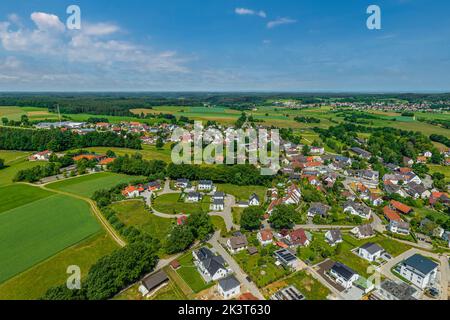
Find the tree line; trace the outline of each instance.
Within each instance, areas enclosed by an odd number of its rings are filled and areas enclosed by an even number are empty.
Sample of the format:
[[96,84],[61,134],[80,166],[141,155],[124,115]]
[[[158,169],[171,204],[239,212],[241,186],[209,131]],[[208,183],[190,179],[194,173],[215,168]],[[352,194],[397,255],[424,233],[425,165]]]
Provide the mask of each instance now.
[[105,146],[112,147],[120,147],[134,149],[142,149],[141,141],[138,135],[128,134],[126,137],[112,132],[91,132],[84,135],[80,135],[67,131],[62,131],[58,129],[42,130],[11,128],[0,127],[0,149],[7,150],[34,151],[42,151],[48,149],[56,152],[80,148]]

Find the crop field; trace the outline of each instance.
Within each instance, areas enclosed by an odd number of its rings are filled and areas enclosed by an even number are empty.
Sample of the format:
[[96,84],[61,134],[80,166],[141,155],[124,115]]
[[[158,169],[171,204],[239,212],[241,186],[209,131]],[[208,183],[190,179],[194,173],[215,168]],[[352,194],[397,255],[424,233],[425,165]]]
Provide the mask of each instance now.
[[120,183],[126,183],[137,180],[141,179],[143,177],[135,176],[130,176],[122,174],[118,174],[106,172],[101,172],[103,173],[92,174],[74,178],[70,178],[66,180],[55,182],[46,186],[51,189],[58,190],[75,194],[86,197],[91,197],[95,191],[102,189],[108,189],[113,187]]
[[0,159],[2,159],[4,160],[6,165],[8,165],[10,163],[24,159],[25,159],[31,154],[30,152],[20,151],[14,151],[4,150],[0,150]]
[[67,267],[71,265],[76,265],[80,267],[81,271],[81,277],[84,278],[87,274],[89,269],[97,260],[118,248],[115,242],[105,232],[100,232],[77,244],[70,247],[10,279],[0,285],[0,300],[30,300],[39,299],[51,287],[63,284],[67,278]]
[[11,120],[19,121],[22,115],[27,115],[30,121],[38,120],[53,119],[58,119],[57,114],[49,113],[47,108],[27,107],[3,106],[0,106],[0,118],[5,117]]
[[110,150],[116,153],[117,156],[122,156],[126,154],[131,155],[137,153],[142,155],[143,159],[148,160],[161,160],[167,162],[171,162],[171,152],[170,147],[167,143],[163,149],[159,150],[154,146],[147,145],[143,145],[143,149],[139,150],[123,148],[105,147],[99,147],[83,148],[86,150],[100,154],[106,154],[107,151]]
[[0,213],[13,209],[20,205],[24,205],[50,196],[55,195],[53,193],[39,188],[23,184],[14,184],[9,186],[0,188],[0,193],[2,196],[2,201],[0,201]]
[[0,170],[0,187],[9,185],[13,183],[13,180],[16,175],[18,171],[32,168],[36,166],[42,165],[48,162],[41,161],[31,162],[26,159],[26,157],[21,157],[13,161],[11,161],[6,164],[6,168]]
[[145,209],[144,204],[142,200],[131,200],[115,203],[111,207],[117,214],[118,219],[127,226],[133,226],[140,230],[145,232],[160,240],[161,241],[165,239],[169,233],[176,219],[167,219],[158,217],[152,214]]
[[[90,211],[90,207],[86,202],[62,195],[50,195],[46,196],[35,194],[35,197],[44,197],[38,200],[24,204],[16,199],[16,207],[0,213],[0,260],[2,264],[0,271],[0,283],[24,271],[38,263],[77,243],[99,231],[100,226]],[[8,194],[13,191],[24,193],[10,187],[2,188],[2,194]],[[11,208],[13,201],[8,201],[7,207]]]

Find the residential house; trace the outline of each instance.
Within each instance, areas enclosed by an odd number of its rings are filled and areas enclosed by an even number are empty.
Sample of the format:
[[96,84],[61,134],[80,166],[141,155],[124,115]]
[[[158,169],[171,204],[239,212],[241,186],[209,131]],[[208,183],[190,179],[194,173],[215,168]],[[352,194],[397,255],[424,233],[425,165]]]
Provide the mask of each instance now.
[[392,208],[399,212],[399,213],[407,215],[408,214],[412,212],[412,208],[400,202],[393,200],[390,203],[391,208]]
[[334,229],[327,231],[325,234],[325,238],[327,242],[328,243],[332,246],[334,246],[338,244],[343,242],[342,234],[340,230],[338,229]]
[[344,212],[359,216],[363,219],[370,219],[370,217],[372,212],[370,208],[362,203],[351,201],[346,201],[343,206]]
[[380,258],[384,251],[384,249],[377,244],[368,242],[370,243],[365,244],[358,248],[358,254],[363,258],[369,261],[369,262],[373,262]]
[[414,164],[414,160],[408,157],[403,157],[403,164],[406,166],[412,166]]
[[365,239],[376,236],[375,235],[375,233],[371,225],[370,224],[366,224],[364,225],[358,226],[352,229],[351,232],[353,235],[359,239]]
[[122,191],[122,195],[123,195],[128,198],[135,198],[140,196],[141,192],[145,191],[143,187],[128,186]]
[[177,181],[175,183],[175,187],[181,189],[183,189],[188,188],[189,184],[190,184],[188,179],[177,179]]
[[208,191],[208,192],[212,190],[214,186],[212,181],[210,180],[200,180],[198,184],[198,190],[201,191]]
[[343,264],[339,262],[335,262],[334,264],[329,271],[330,275],[334,278],[336,282],[346,289],[348,289],[352,287],[354,282],[359,278],[359,275],[354,271],[350,268]]
[[379,287],[374,293],[375,297],[379,300],[397,301],[408,300],[417,300],[416,296],[418,292],[416,289],[403,282],[397,282],[387,279],[380,283]]
[[161,190],[161,182],[159,181],[153,181],[148,183],[144,185],[143,184],[143,188],[147,190],[153,192],[157,192],[155,191]]
[[200,201],[202,197],[200,193],[198,192],[189,192],[187,195],[186,200],[189,202],[198,202]]
[[447,193],[441,192],[433,192],[430,197],[429,201],[431,206],[433,206],[438,202],[442,203],[443,204],[450,205],[450,197]]
[[221,191],[217,191],[212,195],[211,199],[216,200],[216,199],[219,200],[223,200],[221,201],[225,200],[225,193]]
[[226,299],[230,299],[239,295],[241,291],[240,289],[241,283],[235,278],[236,277],[232,275],[218,281],[218,291],[221,296]]
[[39,152],[30,156],[29,159],[29,161],[48,161],[53,152],[49,150],[44,150],[46,151]]
[[425,188],[422,184],[418,184],[414,182],[410,182],[404,186],[404,188],[407,194],[411,197],[415,199],[426,199],[430,197],[431,196],[431,192]]
[[387,228],[390,232],[399,234],[404,235],[409,235],[410,231],[410,227],[409,223],[401,220],[399,221],[395,220],[391,220]]
[[274,252],[274,256],[278,263],[287,268],[297,269],[299,265],[299,261],[295,255],[292,252],[285,248],[284,248]]
[[304,229],[301,228],[290,232],[286,237],[286,239],[288,243],[291,247],[295,247],[300,246],[306,247],[310,244],[310,240]]
[[212,211],[223,211],[224,209],[224,200],[219,198],[213,198],[211,203],[210,208]]
[[236,233],[236,235],[232,237],[227,240],[227,246],[230,252],[234,254],[243,250],[246,250],[248,246],[248,242],[246,236],[240,233]]
[[325,217],[327,216],[329,211],[331,208],[330,206],[320,203],[311,203],[310,207],[308,210],[308,214],[307,212],[308,217],[314,217],[317,215],[318,215],[324,218]]
[[249,206],[258,206],[260,205],[260,201],[259,196],[254,193],[250,196],[249,201]]
[[273,235],[272,231],[268,230],[260,230],[257,234],[257,238],[261,245],[264,246],[268,245],[272,243],[273,243]]
[[386,205],[383,210],[384,215],[388,221],[388,222],[395,221],[402,221],[402,220],[399,214],[388,207]]
[[354,148],[349,149],[360,157],[366,159],[370,159],[372,156],[373,155],[369,152],[358,147],[352,147]]
[[417,287],[424,289],[432,284],[437,276],[438,264],[430,259],[423,256],[419,254],[415,254],[404,261],[400,264],[400,275]]
[[229,274],[229,270],[225,264],[225,260],[219,255],[215,255],[209,248],[203,247],[198,250],[193,251],[194,262],[199,272],[205,280],[206,282],[215,281],[225,277]]
[[371,192],[369,200],[373,206],[378,206],[382,205],[384,201],[381,195],[377,193],[372,193]]
[[310,150],[310,154],[315,155],[320,155],[324,154],[325,150],[323,147],[319,147],[311,146]]
[[299,204],[300,202],[301,196],[301,192],[299,188],[296,184],[293,183],[288,187],[286,191],[286,195],[283,199],[283,204],[287,205],[294,204]]

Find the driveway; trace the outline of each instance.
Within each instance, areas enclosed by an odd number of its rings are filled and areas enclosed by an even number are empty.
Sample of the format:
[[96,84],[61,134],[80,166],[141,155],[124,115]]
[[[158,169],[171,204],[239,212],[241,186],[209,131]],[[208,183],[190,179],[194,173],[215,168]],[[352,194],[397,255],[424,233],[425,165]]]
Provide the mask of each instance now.
[[210,212],[209,215],[214,216],[219,216],[223,218],[225,222],[227,230],[229,231],[234,230],[239,230],[241,226],[234,224],[233,220],[232,211],[232,207],[235,206],[236,200],[235,202],[235,197],[231,195],[227,195],[225,198],[224,205],[224,211],[220,212]]
[[247,275],[242,270],[239,265],[227,251],[223,247],[219,242],[220,236],[220,232],[216,232],[213,236],[208,242],[224,259],[233,271],[235,276],[244,287],[255,296],[262,300],[265,300],[264,296],[261,293],[258,288],[254,283],[249,281],[246,279]]

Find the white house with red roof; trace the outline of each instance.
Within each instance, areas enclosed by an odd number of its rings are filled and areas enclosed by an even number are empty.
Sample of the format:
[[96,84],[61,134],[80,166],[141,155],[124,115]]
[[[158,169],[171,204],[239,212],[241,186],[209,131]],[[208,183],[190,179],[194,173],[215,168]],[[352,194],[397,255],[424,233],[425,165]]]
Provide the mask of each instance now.
[[46,151],[39,152],[29,157],[29,160],[32,161],[48,161],[53,152],[49,150],[44,150]]
[[135,198],[140,196],[141,192],[143,192],[145,191],[143,187],[141,186],[135,187],[137,186],[127,186],[122,192],[123,195],[128,198]]

